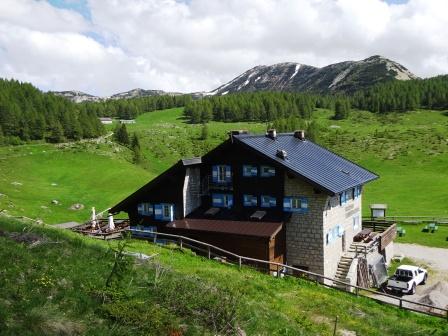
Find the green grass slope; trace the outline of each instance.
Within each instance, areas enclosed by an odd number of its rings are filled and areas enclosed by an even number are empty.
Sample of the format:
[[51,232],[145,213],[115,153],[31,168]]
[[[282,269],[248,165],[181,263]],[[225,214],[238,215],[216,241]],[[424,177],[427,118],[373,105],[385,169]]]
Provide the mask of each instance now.
[[445,320],[408,312],[370,300],[327,288],[308,281],[294,278],[277,279],[245,268],[241,270],[234,266],[221,264],[195,255],[188,250],[157,246],[141,241],[132,241],[128,249],[142,252],[154,257],[148,262],[125,258],[120,261],[110,286],[105,286],[115,262],[114,255],[105,242],[82,237],[70,232],[40,226],[32,226],[0,217],[0,319],[0,334],[6,335],[191,335],[234,334],[239,327],[249,335],[333,335],[334,321],[338,315],[338,334],[354,333],[358,335],[447,335],[448,327]]
[[[64,147],[51,145],[32,145],[12,147],[0,147],[0,209],[5,209],[11,214],[43,219],[45,223],[54,223],[66,221],[84,221],[89,218],[92,206],[96,207],[97,211],[102,211],[119,201],[155,175],[126,161],[123,153],[113,154],[113,146],[97,145],[83,143]],[[84,210],[71,210],[70,207],[76,203],[84,204]],[[57,200],[60,204],[52,204],[52,200]]]

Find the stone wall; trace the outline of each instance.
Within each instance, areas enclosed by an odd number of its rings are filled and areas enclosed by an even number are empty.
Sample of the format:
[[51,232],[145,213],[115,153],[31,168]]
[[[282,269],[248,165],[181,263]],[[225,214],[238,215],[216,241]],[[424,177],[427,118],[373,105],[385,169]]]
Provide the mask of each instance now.
[[201,197],[200,174],[200,169],[196,167],[196,168],[187,167],[186,170],[183,189],[183,217],[185,217],[198,207],[201,205]]
[[[309,184],[297,178],[292,178],[285,175],[285,196],[307,196],[309,201],[308,204],[309,210],[307,214],[292,213],[290,220],[286,223],[286,257],[288,265],[293,265],[307,267],[309,271],[321,274],[330,277],[334,277],[340,259],[343,253],[343,237],[336,237],[329,245],[326,241],[326,235],[333,227],[340,225],[344,228],[345,242],[345,250],[348,250],[353,241],[353,237],[362,229],[361,210],[361,195],[355,199],[350,198],[345,204],[339,206],[339,196],[330,197],[324,192],[319,193]],[[359,216],[358,223],[358,227],[355,229],[353,224],[355,219],[352,218]]]
[[291,219],[286,223],[286,258],[288,265],[307,267],[309,271],[321,274],[324,274],[323,264],[324,266],[323,253],[323,212],[327,199],[327,195],[323,193],[316,193],[311,185],[297,178],[292,178],[285,175],[285,186],[284,190],[285,196],[304,196],[308,197],[308,214],[291,213]]

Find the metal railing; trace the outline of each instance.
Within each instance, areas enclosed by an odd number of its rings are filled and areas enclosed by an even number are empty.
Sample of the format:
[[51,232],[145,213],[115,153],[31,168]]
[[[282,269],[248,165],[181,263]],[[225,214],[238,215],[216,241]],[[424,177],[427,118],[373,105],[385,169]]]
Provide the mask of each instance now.
[[[189,248],[199,250],[207,255],[210,260],[213,253],[217,256],[220,256],[212,251],[219,251],[225,255],[233,257],[237,262],[239,268],[243,267],[243,262],[248,262],[250,267],[252,263],[265,265],[267,270],[274,266],[277,270],[277,276],[280,276],[280,270],[288,270],[293,273],[304,274],[328,287],[344,291],[355,295],[369,298],[379,302],[389,304],[404,309],[429,315],[448,319],[448,309],[427,304],[404,299],[400,297],[351,284],[339,280],[284,264],[270,261],[241,256],[237,254],[207,243],[196,240],[188,237],[172,234],[155,232],[151,232],[140,230],[129,230],[132,232],[139,232],[145,234],[147,239],[150,237],[156,244],[159,238],[169,238],[167,240],[177,244],[181,249],[187,241],[193,244],[188,244]],[[335,284],[343,285],[343,289],[333,286]],[[379,298],[388,298],[388,302]],[[333,285],[324,282],[331,281]],[[293,274],[283,273],[288,276]],[[393,303],[396,299],[396,304]],[[201,248],[195,245],[201,246]],[[364,294],[369,293],[370,295]]]

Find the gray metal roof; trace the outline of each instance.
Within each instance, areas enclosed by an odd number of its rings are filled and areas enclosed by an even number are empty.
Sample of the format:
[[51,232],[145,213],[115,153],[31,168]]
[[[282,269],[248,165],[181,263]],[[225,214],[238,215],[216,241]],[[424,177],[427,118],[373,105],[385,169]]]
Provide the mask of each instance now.
[[[303,140],[294,137],[293,133],[278,134],[275,139],[262,135],[234,135],[234,138],[258,152],[282,165],[298,175],[330,192],[335,194],[378,178],[377,175],[342,157],[318,145],[307,139]],[[286,151],[286,159],[283,159],[276,154],[280,150]]]

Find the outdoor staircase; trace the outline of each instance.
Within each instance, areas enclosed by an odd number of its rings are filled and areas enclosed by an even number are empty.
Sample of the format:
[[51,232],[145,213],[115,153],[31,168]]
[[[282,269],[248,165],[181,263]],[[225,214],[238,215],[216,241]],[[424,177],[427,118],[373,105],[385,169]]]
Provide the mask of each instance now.
[[[364,254],[366,244],[362,243],[353,242],[350,246],[348,250],[343,254],[338,264],[338,267],[334,279],[344,282],[346,282],[347,275],[354,258],[356,257],[356,253],[360,254]],[[340,283],[334,283],[334,286],[338,288],[345,289],[344,285]]]

